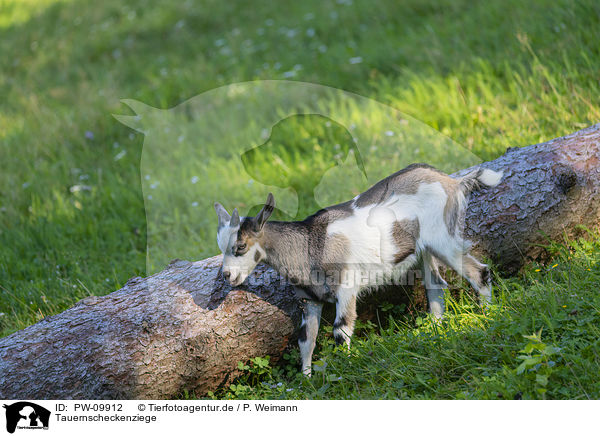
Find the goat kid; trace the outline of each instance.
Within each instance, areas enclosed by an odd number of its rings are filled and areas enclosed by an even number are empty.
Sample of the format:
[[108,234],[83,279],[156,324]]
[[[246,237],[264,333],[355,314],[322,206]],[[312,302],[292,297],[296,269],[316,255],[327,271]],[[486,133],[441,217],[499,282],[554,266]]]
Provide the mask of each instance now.
[[299,336],[303,373],[310,376],[312,355],[318,331],[323,302],[336,302],[336,316],[333,333],[336,343],[349,345],[356,317],[356,300],[361,291],[392,283],[401,277],[421,259],[424,284],[426,288],[430,311],[438,319],[444,314],[444,290],[448,286],[437,271],[441,262],[468,280],[478,292],[483,304],[491,302],[492,293],[488,267],[467,253],[471,244],[461,237],[460,227],[470,192],[485,186],[497,186],[503,175],[489,169],[477,168],[461,178],[453,178],[428,165],[414,164],[384,179],[350,201],[325,208],[299,222],[268,221],[275,207],[274,196],[269,194],[264,206],[255,217],[240,217],[236,208],[230,216],[221,204],[215,203],[218,220],[218,245],[223,254],[222,275],[234,286],[241,285],[260,261],[268,264],[294,284],[299,296],[306,299]]

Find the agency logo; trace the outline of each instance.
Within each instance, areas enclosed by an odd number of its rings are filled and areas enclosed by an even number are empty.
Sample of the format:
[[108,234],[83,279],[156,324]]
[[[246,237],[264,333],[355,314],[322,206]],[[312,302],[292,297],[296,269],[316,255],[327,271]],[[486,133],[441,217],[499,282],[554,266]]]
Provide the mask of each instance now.
[[17,402],[10,405],[2,405],[6,410],[6,428],[9,433],[14,433],[16,429],[48,429],[50,416],[51,412],[43,407],[31,402],[26,402]]
[[[141,158],[141,180],[147,224],[147,275],[160,271],[172,258],[197,258],[199,245],[206,255],[217,248],[212,235],[217,235],[217,223],[214,218],[213,205],[215,201],[238,210],[241,216],[254,216],[262,207],[269,191],[276,199],[275,221],[301,220],[323,208],[348,201],[390,175],[414,162],[425,162],[448,174],[479,164],[481,159],[437,130],[385,104],[338,89],[304,82],[275,80],[266,80],[230,84],[204,92],[170,109],[157,109],[135,100],[122,100],[134,111],[133,115],[114,115],[119,121],[145,135]],[[190,243],[190,229],[204,228],[195,234],[196,243]],[[379,229],[377,217],[371,217],[372,224]],[[119,159],[126,153],[123,148],[114,158]],[[209,239],[212,248],[205,248]],[[392,213],[395,206],[391,206],[387,212]],[[377,212],[386,213],[381,206]]]

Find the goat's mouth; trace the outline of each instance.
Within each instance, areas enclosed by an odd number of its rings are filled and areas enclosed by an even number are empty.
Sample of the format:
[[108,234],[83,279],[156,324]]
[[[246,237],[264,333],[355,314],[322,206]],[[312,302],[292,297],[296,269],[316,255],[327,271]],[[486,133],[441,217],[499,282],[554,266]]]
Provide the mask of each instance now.
[[231,287],[232,286],[236,286],[240,285],[243,281],[243,279],[239,279],[241,278],[239,276],[232,280],[230,280]]
[[230,284],[232,286],[238,286],[242,284],[246,279],[250,275],[251,271],[242,266],[234,265],[223,265],[221,272],[221,276],[225,282]]
[[233,276],[229,278],[229,282],[231,286],[238,286],[242,284],[245,280],[247,276],[243,274],[240,271],[234,278]]

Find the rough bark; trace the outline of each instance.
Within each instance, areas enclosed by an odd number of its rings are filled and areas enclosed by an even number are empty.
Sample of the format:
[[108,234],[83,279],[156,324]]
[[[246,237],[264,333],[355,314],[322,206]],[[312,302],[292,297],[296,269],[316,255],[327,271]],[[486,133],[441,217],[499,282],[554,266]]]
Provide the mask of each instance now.
[[545,252],[543,246],[552,241],[564,241],[564,237],[574,237],[582,232],[580,225],[596,231],[600,222],[600,123],[573,134],[546,142],[521,148],[509,148],[503,156],[482,166],[504,172],[504,178],[497,188],[477,192],[472,195],[469,203],[464,232],[467,238],[475,242],[475,252],[489,256],[505,274],[515,272],[527,260],[544,258]]
[[[221,256],[197,262],[174,261],[163,271],[147,278],[133,278],[121,289],[103,297],[87,297],[63,313],[50,317],[0,340],[0,398],[55,399],[91,399],[172,398],[186,390],[203,393],[229,381],[236,373],[237,362],[256,356],[268,355],[278,358],[288,343],[298,321],[299,308],[291,290],[280,281],[269,284],[259,281],[240,290],[232,290],[220,277]],[[254,274],[260,276],[265,268],[260,266]]]
[[[256,356],[270,355],[276,361],[293,338],[301,308],[290,287],[281,281],[265,283],[267,267],[259,266],[244,289],[231,289],[219,276],[220,256],[196,262],[174,261],[164,271],[147,278],[133,278],[120,290],[103,297],[88,297],[68,310],[0,340],[0,398],[56,399],[63,398],[81,399],[172,398],[187,390],[201,395],[228,383],[237,373],[237,362]],[[538,244],[575,234],[578,223],[596,229],[600,216],[600,123],[569,136],[519,149],[509,149],[505,155],[484,166],[504,171],[505,177],[498,187],[476,193],[472,196],[466,218],[466,235],[476,243],[475,249],[493,259],[507,272],[513,271],[529,258],[539,258],[544,252]],[[369,300],[362,307],[370,307]]]

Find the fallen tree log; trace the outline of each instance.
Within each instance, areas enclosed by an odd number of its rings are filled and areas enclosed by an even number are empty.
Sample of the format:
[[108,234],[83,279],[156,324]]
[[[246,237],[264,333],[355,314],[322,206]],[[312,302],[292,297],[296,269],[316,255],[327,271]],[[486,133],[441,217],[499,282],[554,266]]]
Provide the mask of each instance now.
[[[259,266],[249,284],[239,289],[232,289],[219,276],[220,256],[196,262],[174,261],[163,271],[150,277],[131,279],[122,289],[103,297],[88,297],[70,309],[0,340],[0,398],[55,399],[148,399],[173,398],[185,390],[201,395],[229,383],[237,374],[237,362],[256,356],[270,355],[276,361],[292,341],[300,313],[300,306],[290,286],[280,280],[270,283],[263,281],[267,267]],[[475,242],[475,250],[490,257],[505,271],[512,272],[528,259],[543,256],[541,245],[552,239],[562,240],[564,235],[574,236],[578,224],[597,229],[600,217],[600,123],[569,136],[519,149],[509,149],[506,154],[483,166],[504,172],[504,178],[498,187],[476,193],[472,196],[466,219],[466,236]]]
[[479,191],[472,194],[467,211],[464,232],[467,238],[475,242],[475,251],[492,259],[502,272],[512,273],[519,269],[526,260],[543,259],[546,254],[542,245],[547,245],[549,241],[563,241],[565,237],[571,238],[584,233],[580,225],[596,231],[600,222],[600,123],[572,134],[546,142],[521,148],[509,148],[504,155],[482,166],[504,172],[503,181],[495,189]]
[[[91,399],[172,398],[187,389],[203,393],[227,382],[238,361],[246,361],[250,356],[281,355],[298,322],[298,305],[291,289],[281,281],[268,284],[259,281],[243,290],[233,290],[220,277],[221,256],[197,262],[175,260],[164,270],[148,278],[133,278],[121,289],[103,297],[87,297],[63,313],[48,318],[0,340],[0,398],[55,399]],[[259,276],[265,268],[261,266],[254,274]]]

